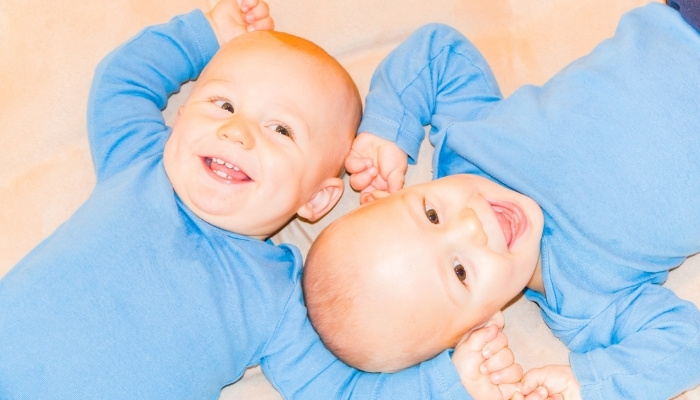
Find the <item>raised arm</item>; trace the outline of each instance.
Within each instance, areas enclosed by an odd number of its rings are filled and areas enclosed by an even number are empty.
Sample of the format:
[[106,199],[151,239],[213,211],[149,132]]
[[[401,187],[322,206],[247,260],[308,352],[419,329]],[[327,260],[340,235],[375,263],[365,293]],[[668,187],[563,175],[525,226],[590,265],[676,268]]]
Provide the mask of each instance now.
[[93,80],[88,105],[88,131],[93,160],[99,182],[124,169],[136,161],[161,153],[170,132],[165,123],[161,110],[165,108],[169,96],[179,90],[182,83],[196,78],[218,48],[217,40],[204,14],[198,10],[182,16],[175,17],[168,23],[147,28],[133,38],[110,53],[98,66]]
[[221,0],[206,16],[198,10],[173,18],[170,22],[147,28],[109,54],[97,67],[90,92],[87,118],[89,139],[98,181],[103,180],[137,161],[161,153],[165,142],[170,133],[161,112],[166,106],[169,96],[178,91],[183,83],[196,78],[219,48],[219,41],[226,41],[251,29],[272,29],[273,23],[269,16],[266,3],[259,0],[243,0],[241,5],[246,11],[242,11],[235,0]]
[[[410,162],[415,162],[424,134],[424,126],[431,124],[430,140],[434,145],[442,140],[442,129],[454,121],[478,119],[488,110],[489,106],[502,98],[499,88],[490,68],[481,54],[462,34],[449,26],[438,24],[429,24],[417,30],[382,61],[373,75],[359,132],[372,134],[397,144],[408,156]],[[381,190],[396,191],[402,186],[407,163],[397,161],[402,155],[395,150],[387,151],[388,146],[381,147],[359,135],[353,150],[345,165],[350,173],[365,174],[350,179],[355,189],[362,190],[371,185]]]
[[502,98],[499,88],[490,68],[476,47],[454,28],[440,24],[429,24],[419,29],[384,59],[374,73],[366,101],[365,113],[358,132],[369,132],[397,143],[415,161],[424,133],[424,126],[431,124],[431,142],[438,142],[437,131],[457,120],[477,119],[488,108],[489,104]]

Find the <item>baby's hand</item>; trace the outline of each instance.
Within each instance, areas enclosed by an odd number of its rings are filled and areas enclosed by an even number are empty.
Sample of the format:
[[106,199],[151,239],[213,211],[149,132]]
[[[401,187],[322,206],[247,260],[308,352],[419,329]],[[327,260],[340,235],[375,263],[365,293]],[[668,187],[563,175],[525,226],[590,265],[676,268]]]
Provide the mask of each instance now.
[[361,192],[361,204],[373,198],[371,194],[376,190],[386,191],[390,193],[397,191],[403,187],[408,166],[407,154],[396,144],[370,133],[360,133],[354,140],[351,151],[345,162],[345,168],[350,175],[350,184],[352,188]]
[[541,368],[535,368],[527,372],[524,376],[521,391],[522,397],[518,397],[525,400],[581,400],[580,386],[574,375],[570,366],[566,365],[549,365]]
[[523,375],[522,367],[514,362],[514,356],[508,345],[507,336],[502,332],[503,324],[502,314],[499,321],[475,330],[465,339],[457,345],[453,354],[453,361],[461,378],[461,382],[469,393],[475,400],[486,399],[510,399],[518,393],[520,386],[520,381]]
[[269,8],[267,3],[262,0],[219,0],[214,6],[206,15],[215,33],[220,44],[223,44],[243,33],[254,30],[270,30],[274,29],[274,22],[269,13]]

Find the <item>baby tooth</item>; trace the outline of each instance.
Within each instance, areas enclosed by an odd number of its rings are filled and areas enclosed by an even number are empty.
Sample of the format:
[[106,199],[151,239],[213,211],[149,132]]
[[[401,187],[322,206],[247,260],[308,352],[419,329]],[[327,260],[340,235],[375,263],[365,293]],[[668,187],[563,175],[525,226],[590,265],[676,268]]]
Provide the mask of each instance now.
[[223,178],[228,178],[228,175],[221,171],[217,170],[215,170],[214,173],[215,173],[219,176]]

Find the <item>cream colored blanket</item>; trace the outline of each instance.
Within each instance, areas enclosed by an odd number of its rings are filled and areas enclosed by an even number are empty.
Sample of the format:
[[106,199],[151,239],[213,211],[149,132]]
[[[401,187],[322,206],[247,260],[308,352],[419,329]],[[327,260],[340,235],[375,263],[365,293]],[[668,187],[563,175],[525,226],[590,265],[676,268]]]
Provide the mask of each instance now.
[[[52,0],[0,1],[0,276],[4,275],[18,260],[71,215],[90,193],[94,181],[85,128],[85,110],[92,73],[97,63],[113,48],[147,25],[164,22],[174,15],[196,8],[208,9],[214,0]],[[370,76],[378,62],[414,29],[428,22],[443,22],[457,27],[480,48],[491,64],[505,96],[524,83],[541,83],[571,61],[591,50],[594,45],[612,34],[621,14],[650,0],[508,0],[490,1],[468,0],[344,0],[326,1],[304,0],[268,0],[278,29],[311,39],[332,53],[350,70],[363,95],[367,92]],[[567,350],[552,335],[544,324],[535,305],[521,298],[506,309],[506,331],[519,362],[526,368],[551,363],[567,363]],[[312,239],[330,220],[358,205],[358,196],[349,189],[342,201],[327,218],[312,226],[295,220],[274,240],[294,243],[305,253]],[[221,399],[280,399],[257,368],[252,368],[240,382],[223,389]],[[681,296],[700,304],[700,258],[694,258],[673,273],[667,284]],[[424,146],[421,162],[410,170],[409,183],[430,179],[429,146]],[[171,100],[166,113],[169,119],[188,91],[187,87]],[[682,399],[700,399],[700,388],[682,395]]]

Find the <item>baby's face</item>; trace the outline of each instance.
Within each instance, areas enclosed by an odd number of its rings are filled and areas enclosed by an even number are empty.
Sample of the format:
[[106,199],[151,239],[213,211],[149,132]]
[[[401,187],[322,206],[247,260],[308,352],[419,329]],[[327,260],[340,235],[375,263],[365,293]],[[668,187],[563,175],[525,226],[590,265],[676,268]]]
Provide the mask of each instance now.
[[164,162],[167,174],[176,192],[190,209],[209,223],[234,232],[260,238],[268,237],[290,220],[304,204],[309,201],[323,179],[337,175],[355,129],[352,98],[342,75],[322,57],[311,56],[306,52],[286,45],[270,32],[254,32],[243,35],[222,48],[202,73],[185,104],[180,110],[164,152]]
[[388,342],[405,341],[406,348],[420,350],[430,349],[431,356],[446,348],[455,346],[461,337],[472,328],[479,327],[523,290],[532,278],[538,263],[543,220],[541,209],[533,200],[484,178],[472,175],[455,175],[419,185],[412,186],[366,205],[339,220],[347,232],[354,232],[352,249],[346,251],[345,257],[359,257],[358,272],[366,284],[357,298],[372,299],[366,305],[370,312],[357,314],[359,320],[365,319],[378,338],[387,338]]

